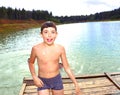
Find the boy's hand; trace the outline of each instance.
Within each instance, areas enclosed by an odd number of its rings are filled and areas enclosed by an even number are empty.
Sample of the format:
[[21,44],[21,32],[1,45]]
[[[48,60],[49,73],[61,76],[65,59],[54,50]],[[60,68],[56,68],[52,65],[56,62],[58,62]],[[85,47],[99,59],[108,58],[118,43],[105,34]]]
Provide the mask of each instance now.
[[83,95],[81,91],[80,92],[80,87],[77,85],[75,88],[76,94],[74,95]]
[[43,87],[44,83],[41,81],[43,80],[41,80],[37,77],[36,77],[33,79],[36,86],[39,87]]

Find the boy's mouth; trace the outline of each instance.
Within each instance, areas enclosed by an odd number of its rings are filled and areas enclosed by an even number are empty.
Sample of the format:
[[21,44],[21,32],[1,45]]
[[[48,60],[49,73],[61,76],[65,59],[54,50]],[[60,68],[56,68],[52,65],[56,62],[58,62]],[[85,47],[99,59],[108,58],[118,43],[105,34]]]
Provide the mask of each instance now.
[[47,39],[47,42],[50,42],[54,39]]

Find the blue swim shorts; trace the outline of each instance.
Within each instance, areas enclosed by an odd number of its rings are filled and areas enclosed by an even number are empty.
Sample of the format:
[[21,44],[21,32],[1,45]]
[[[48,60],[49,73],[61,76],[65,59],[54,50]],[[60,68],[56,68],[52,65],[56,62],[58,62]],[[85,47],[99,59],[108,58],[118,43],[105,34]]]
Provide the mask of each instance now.
[[37,91],[47,89],[58,90],[62,90],[63,89],[63,85],[61,75],[59,73],[58,75],[52,78],[46,78],[38,77],[43,81],[44,85],[43,87],[39,87],[38,86]]

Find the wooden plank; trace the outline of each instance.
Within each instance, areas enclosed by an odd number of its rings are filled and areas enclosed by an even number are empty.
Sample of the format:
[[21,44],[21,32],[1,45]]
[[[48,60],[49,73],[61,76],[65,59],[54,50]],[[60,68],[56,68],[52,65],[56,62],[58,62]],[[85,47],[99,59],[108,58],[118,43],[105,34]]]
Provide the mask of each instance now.
[[19,95],[23,95],[26,85],[26,83],[24,83],[23,82],[22,87],[20,91]]
[[[105,77],[107,76],[103,73],[104,74],[98,74],[86,75],[82,75],[76,76],[76,79],[80,79],[93,78],[101,77]],[[111,76],[120,75],[120,72],[114,72],[109,74],[111,74]],[[28,77],[25,77],[24,80],[28,80],[32,81],[32,78]],[[69,77],[62,77],[62,79],[69,79]]]
[[34,85],[30,86],[26,86],[26,89],[36,89],[38,88]]
[[[106,78],[94,78],[90,79],[85,79],[77,83],[80,85],[80,88],[85,88],[83,89],[88,88],[95,88],[96,87],[109,86],[114,84],[112,83]],[[73,83],[72,82],[70,83],[63,83],[63,84],[66,90],[67,87],[74,87]],[[78,79],[77,78],[77,80],[78,80]]]
[[26,93],[23,95],[38,95],[37,91],[36,93]]
[[110,74],[105,72],[105,74],[110,81],[120,90],[120,86],[113,77],[112,78]]
[[[105,77],[107,76],[103,73],[104,74],[94,74],[84,75],[80,75],[76,76],[76,79],[87,79],[90,78],[88,79],[93,78],[101,77]],[[111,74],[111,76],[120,75],[120,72],[114,72],[109,74]],[[68,78],[69,80],[69,77],[63,77],[63,79],[67,79]]]
[[[86,93],[92,93],[90,95],[93,93],[101,93],[101,92],[106,94],[106,93],[110,92],[108,93],[112,93],[114,89],[116,92],[116,88],[113,86],[103,86],[99,87],[98,85],[98,87],[94,86],[96,87],[92,86],[88,88],[84,88],[84,90],[82,87],[82,90]],[[66,86],[64,90],[65,94],[66,95],[66,94],[71,95],[74,91],[74,87],[73,84],[65,84]],[[29,94],[32,93],[32,94],[36,92],[37,92],[36,89],[36,87],[31,86],[27,86],[25,92],[25,93]],[[104,84],[103,82],[102,84]],[[102,93],[101,95],[103,95]],[[108,79],[108,81],[109,81],[109,80]],[[111,83],[111,82],[110,81],[110,83]],[[87,84],[88,84],[88,83],[87,82]],[[111,91],[111,89],[112,89],[112,90]],[[69,93],[70,94],[68,94],[68,93]]]
[[[112,79],[114,78],[115,80],[120,81],[120,72],[118,73],[110,73],[110,75],[106,74],[108,75],[104,74],[106,73],[102,74],[89,75],[85,76],[87,75],[83,76],[77,76],[76,78],[80,86],[80,89],[83,91],[84,95],[102,95],[106,94],[111,95],[119,92],[119,89],[115,86],[114,85],[109,79],[108,81],[108,77],[112,77]],[[34,83],[32,78],[24,78],[24,80],[23,84],[26,83],[26,87],[25,85],[24,90],[23,87],[22,88],[23,90],[22,90],[19,92],[23,91],[23,93],[24,94],[18,94],[21,95],[37,95],[37,91],[36,88],[37,88]],[[64,95],[75,95],[74,92],[75,92],[75,88],[70,78],[68,77],[64,77],[63,79],[62,77],[64,89]]]
[[116,92],[120,90],[116,89],[116,87],[114,86],[104,86],[102,87],[90,88],[82,89],[82,91],[86,93],[87,92],[104,92],[104,93],[108,91],[108,92],[112,93],[110,92]]

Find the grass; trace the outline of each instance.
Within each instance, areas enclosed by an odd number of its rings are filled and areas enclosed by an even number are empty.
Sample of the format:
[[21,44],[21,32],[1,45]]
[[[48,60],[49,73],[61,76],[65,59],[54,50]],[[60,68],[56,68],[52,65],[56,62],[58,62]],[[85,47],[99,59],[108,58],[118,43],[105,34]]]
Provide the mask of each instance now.
[[40,27],[41,23],[45,22],[44,21],[40,21],[30,20],[10,20],[4,19],[0,19],[0,32],[4,32],[17,31],[23,30],[27,29],[32,28]]

